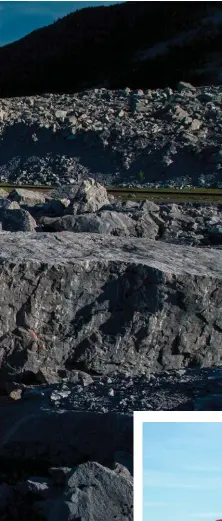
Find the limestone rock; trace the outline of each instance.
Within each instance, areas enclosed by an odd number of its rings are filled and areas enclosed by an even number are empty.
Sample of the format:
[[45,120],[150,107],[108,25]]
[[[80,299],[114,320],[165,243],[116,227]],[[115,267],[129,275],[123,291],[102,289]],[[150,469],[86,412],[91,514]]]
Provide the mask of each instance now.
[[40,204],[45,202],[45,195],[40,192],[33,191],[26,189],[22,189],[16,188],[9,193],[8,197],[10,200],[15,201],[21,204],[32,205]]
[[0,188],[0,198],[7,198],[8,196],[8,192],[2,188]]
[[195,119],[194,119],[191,124],[191,129],[195,131],[200,129],[201,125],[201,122],[199,120]]
[[191,84],[186,82],[180,81],[178,84],[178,90],[179,92],[186,91],[192,91],[190,92],[194,93],[196,92],[196,88],[192,85]]
[[159,226],[154,220],[149,213],[145,212],[134,217],[136,228],[136,236],[139,237],[145,237],[151,239],[156,239],[158,236],[159,230]]
[[98,210],[105,204],[109,204],[109,201],[105,187],[98,183],[94,179],[90,179],[83,181],[80,185],[74,198],[71,200],[70,205],[67,209],[66,214],[79,214],[87,212],[94,212]]
[[220,324],[222,289],[221,283],[222,271],[221,250],[200,249],[144,239],[116,237],[96,234],[76,234],[65,232],[52,234],[0,234],[0,258],[2,287],[0,305],[1,328],[0,351],[0,377],[4,379],[8,375],[19,375],[27,371],[37,372],[43,367],[48,367],[50,371],[65,368],[101,373],[122,372],[134,374],[172,368],[181,368],[196,364],[209,367],[220,363],[222,330]]
[[160,208],[157,204],[147,199],[141,203],[141,209],[146,212],[159,212]]

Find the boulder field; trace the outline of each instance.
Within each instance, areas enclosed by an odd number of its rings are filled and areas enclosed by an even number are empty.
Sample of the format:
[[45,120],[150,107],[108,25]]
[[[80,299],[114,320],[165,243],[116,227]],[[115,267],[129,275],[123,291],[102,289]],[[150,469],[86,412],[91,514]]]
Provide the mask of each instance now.
[[221,342],[222,338],[222,294],[221,205],[157,204],[151,201],[121,201],[107,195],[106,189],[91,178],[69,186],[59,187],[47,194],[17,188],[8,194],[1,189],[0,210],[0,283],[0,519],[7,521],[81,521],[133,521],[133,410],[222,410]]

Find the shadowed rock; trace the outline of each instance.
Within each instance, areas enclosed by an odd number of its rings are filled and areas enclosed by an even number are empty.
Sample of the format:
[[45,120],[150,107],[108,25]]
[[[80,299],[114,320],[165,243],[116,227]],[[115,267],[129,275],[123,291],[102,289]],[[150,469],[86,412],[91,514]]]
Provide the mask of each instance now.
[[35,220],[34,219],[28,211],[23,209],[9,209],[4,212],[1,219],[2,219],[2,229],[6,231],[17,232],[21,231],[28,232],[34,232],[36,228],[37,225]]

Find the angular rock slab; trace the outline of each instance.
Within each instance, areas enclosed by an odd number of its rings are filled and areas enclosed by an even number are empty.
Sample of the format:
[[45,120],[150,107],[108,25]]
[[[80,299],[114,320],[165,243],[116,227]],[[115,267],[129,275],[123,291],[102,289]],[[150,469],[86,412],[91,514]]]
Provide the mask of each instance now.
[[210,366],[221,363],[222,349],[222,251],[210,249],[198,249],[144,239],[103,236],[96,234],[76,234],[65,232],[52,234],[0,233],[0,273],[1,281],[0,304],[0,377],[14,377],[26,371],[36,372],[42,367],[57,370],[62,367],[82,369],[88,372],[108,373],[114,371],[136,374],[164,369],[201,365]]
[[133,521],[133,484],[130,480],[118,475],[111,470],[102,466],[96,462],[86,462],[71,471],[63,497],[57,499],[42,501],[35,504],[37,511],[42,511],[43,517],[46,521],[77,520],[92,521],[111,521],[115,520],[122,521]]

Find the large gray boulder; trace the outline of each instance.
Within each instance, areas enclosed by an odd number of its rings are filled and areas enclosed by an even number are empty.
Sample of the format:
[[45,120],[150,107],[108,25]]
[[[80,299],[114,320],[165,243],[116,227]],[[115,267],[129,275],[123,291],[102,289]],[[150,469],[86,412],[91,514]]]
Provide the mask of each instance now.
[[50,499],[35,503],[35,510],[42,514],[41,520],[50,521],[76,521],[84,519],[84,521],[112,521],[115,519],[119,521],[133,521],[133,484],[123,476],[119,476],[109,469],[102,466],[95,462],[87,462],[74,469],[70,477],[65,491],[61,497],[56,499]]
[[116,518],[123,521],[127,518],[129,521],[133,519],[133,489],[131,481],[122,476],[118,476],[115,472],[102,466],[96,462],[87,462],[79,466],[68,479],[67,488],[64,494],[67,499],[76,505],[76,515],[84,516],[87,521],[102,521],[105,519],[112,521]]
[[49,521],[75,521],[84,519],[84,521],[111,521],[115,520],[122,521],[133,521],[133,486],[130,480],[122,476],[118,475],[113,471],[103,466],[96,462],[87,462],[73,469],[68,479],[67,485],[62,496],[58,499],[50,499],[36,503],[35,506],[37,512],[41,512],[44,520]]
[[108,234],[118,236],[137,236],[135,223],[131,217],[123,213],[104,211],[105,212],[91,213],[87,213],[80,215],[72,216],[74,215],[66,215],[58,219],[55,219],[47,217],[42,217],[39,222],[42,227],[47,231],[72,231],[76,233],[85,233],[83,232],[91,233]]
[[87,212],[94,212],[98,210],[103,206],[110,203],[108,197],[107,192],[105,187],[91,178],[85,180],[80,184],[76,193],[74,197],[71,201],[69,206],[66,211],[67,214],[81,214]]
[[85,214],[76,216],[75,229],[76,232],[85,232],[105,234],[109,234],[117,236],[136,236],[135,224],[131,217],[126,215],[115,212],[107,212],[101,212],[98,214]]
[[170,368],[180,368],[198,364],[209,366],[221,363],[222,324],[221,320],[222,282],[222,252],[211,249],[198,249],[144,239],[124,238],[93,234],[76,234],[65,232],[56,234],[0,233],[0,261],[1,283],[0,318],[1,331],[0,344],[0,377],[14,377],[28,370],[36,373],[43,367],[56,371],[64,367],[100,373],[127,372],[140,374]]
[[44,217],[44,216],[39,219],[39,223],[44,231],[71,231],[77,233],[93,233],[106,234],[116,236],[146,237],[154,240],[159,235],[159,228],[163,225],[164,221],[160,218],[153,217],[149,214],[145,212],[136,212],[131,215],[123,212],[110,211],[100,211],[96,213],[87,213],[80,215],[66,215],[60,218]]

